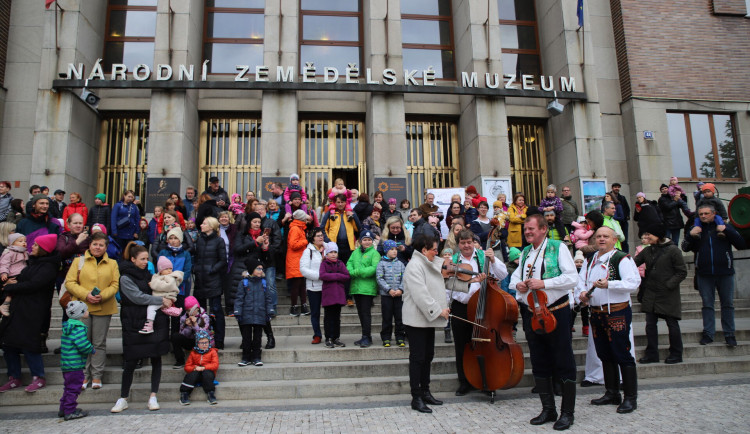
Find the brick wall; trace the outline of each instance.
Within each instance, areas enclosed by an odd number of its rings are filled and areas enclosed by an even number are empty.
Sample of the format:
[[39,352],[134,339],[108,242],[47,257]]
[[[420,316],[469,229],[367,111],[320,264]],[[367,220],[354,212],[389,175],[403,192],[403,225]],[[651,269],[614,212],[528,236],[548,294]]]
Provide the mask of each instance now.
[[687,99],[734,100],[750,100],[750,81],[746,78],[750,67],[750,20],[739,16],[717,15],[713,12],[716,3],[738,3],[733,0],[694,0],[646,2],[639,0],[610,0],[623,101],[633,97],[662,97]]
[[9,31],[10,21],[11,0],[0,0],[0,86],[4,85],[4,77],[7,55],[7,47]]
[[745,0],[712,0],[713,6],[713,11],[715,14],[736,15],[743,16],[747,14]]

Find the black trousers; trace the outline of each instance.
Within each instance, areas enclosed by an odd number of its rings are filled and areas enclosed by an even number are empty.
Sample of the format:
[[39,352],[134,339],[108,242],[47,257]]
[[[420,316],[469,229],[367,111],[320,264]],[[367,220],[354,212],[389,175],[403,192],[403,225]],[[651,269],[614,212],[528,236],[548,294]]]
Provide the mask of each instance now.
[[178,333],[172,333],[171,337],[171,341],[174,355],[176,363],[184,365],[186,360],[185,351],[191,351],[195,346],[195,339],[188,338]]
[[340,338],[340,325],[341,305],[335,304],[337,305],[324,306],[324,330],[325,338],[334,340]]
[[248,361],[260,360],[261,356],[261,348],[264,325],[246,324],[239,326],[242,337],[242,359]]
[[592,310],[591,315],[591,322],[593,337],[597,355],[602,362],[616,363],[622,367],[627,366],[635,366],[635,360],[630,351],[631,347],[630,334],[632,319],[632,308],[629,306],[618,311],[609,313],[606,311],[598,313]]
[[[471,341],[473,329],[472,325],[451,317],[451,325],[455,350],[456,368],[460,386],[468,386],[469,382],[466,378],[463,367],[463,357],[465,346]],[[451,314],[462,318],[467,319],[467,305],[452,299],[451,306]]]
[[646,312],[646,324],[647,346],[645,352],[645,357],[657,360],[659,359],[658,350],[658,328],[657,323],[659,318],[664,319],[668,327],[669,343],[669,355],[681,358],[683,353],[683,346],[681,333],[679,324],[679,320],[674,317]]
[[[590,310],[589,306],[585,306],[580,308],[581,317],[582,325],[585,326],[589,326],[589,318]],[[572,327],[575,323],[577,313],[574,309],[572,312],[571,323]]]
[[[570,307],[563,307],[552,312],[557,321],[557,326],[553,332],[546,334],[538,334],[531,328],[531,320],[533,315],[526,304],[519,303],[523,322],[523,328],[529,347],[533,377],[549,378],[554,376],[561,380],[576,381],[576,368],[572,345],[571,322],[572,316]],[[569,300],[566,294],[553,303],[549,308],[562,304]]]
[[[133,379],[134,372],[138,361],[138,359],[134,359],[130,360],[125,360],[121,385],[121,398],[128,398]],[[151,369],[151,393],[158,393],[162,370],[162,362],[161,357],[150,357]]]
[[380,334],[382,340],[390,340],[392,335],[393,327],[393,323],[395,320],[395,334],[396,340],[401,340],[405,339],[406,333],[402,320],[402,307],[403,303],[402,296],[392,297],[389,295],[381,295],[382,319],[382,326]]
[[424,328],[405,326],[407,335],[409,340],[409,373],[411,393],[413,397],[421,396],[422,391],[429,390],[431,363],[434,357],[435,328]]
[[366,336],[371,338],[371,312],[375,296],[356,294],[353,295],[356,305],[358,315],[362,330],[362,336]]
[[292,307],[298,304],[298,298],[301,305],[306,303],[306,283],[304,277],[296,277],[294,278],[287,278],[287,287],[290,293]]
[[[338,252],[338,260],[342,261],[346,264],[351,256],[351,252],[348,241],[344,242],[337,242]],[[345,288],[345,292],[347,300],[352,300],[352,297],[350,293],[350,280],[344,281]]]
[[186,374],[180,386],[180,392],[184,392],[190,394],[198,383],[200,382],[203,389],[206,393],[215,391],[215,387],[214,383],[215,375],[213,371],[207,370],[201,371],[194,371]]

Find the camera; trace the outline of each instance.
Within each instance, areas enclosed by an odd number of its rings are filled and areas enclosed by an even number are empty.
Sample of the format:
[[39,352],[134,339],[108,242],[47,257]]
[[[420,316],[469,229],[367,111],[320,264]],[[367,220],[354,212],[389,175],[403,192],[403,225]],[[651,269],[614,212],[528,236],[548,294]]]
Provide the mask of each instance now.
[[97,95],[91,91],[85,88],[84,87],[81,93],[80,98],[90,106],[96,109],[101,98]]

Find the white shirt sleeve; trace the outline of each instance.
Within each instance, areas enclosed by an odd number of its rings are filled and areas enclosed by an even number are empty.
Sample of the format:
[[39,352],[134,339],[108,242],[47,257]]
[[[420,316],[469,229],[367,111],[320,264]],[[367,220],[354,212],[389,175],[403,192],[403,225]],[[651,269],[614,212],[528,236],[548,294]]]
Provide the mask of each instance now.
[[491,263],[489,269],[490,273],[494,276],[499,280],[503,280],[508,274],[506,266],[500,258],[495,258],[494,263]]
[[619,266],[620,280],[610,281],[608,283],[609,290],[612,291],[629,294],[638,290],[641,280],[637,266],[631,257],[626,257],[620,261]]
[[580,271],[578,275],[578,281],[573,293],[575,305],[576,304],[580,303],[580,295],[583,291],[587,291],[586,284],[586,271],[589,265],[589,260],[585,260],[584,264]]
[[561,272],[559,276],[549,279],[544,279],[545,289],[550,290],[561,290],[565,292],[574,288],[577,283],[578,275],[573,259],[567,247],[561,243],[558,250],[558,266]]

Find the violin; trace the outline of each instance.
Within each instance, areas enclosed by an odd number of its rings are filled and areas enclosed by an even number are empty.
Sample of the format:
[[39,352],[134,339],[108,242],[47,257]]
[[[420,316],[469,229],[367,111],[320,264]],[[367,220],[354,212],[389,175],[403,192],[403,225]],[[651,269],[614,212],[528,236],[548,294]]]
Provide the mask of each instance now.
[[479,274],[479,273],[473,271],[472,265],[463,263],[457,264],[453,263],[450,258],[445,258],[441,273],[444,279],[455,277],[459,280],[466,282],[470,281],[473,277]]
[[[546,292],[540,289],[530,289],[527,298],[527,303],[532,313],[532,317],[530,322],[533,331],[538,334],[547,334],[552,332],[556,329],[557,322],[555,316],[547,309],[548,298]],[[530,267],[527,274],[527,280],[532,276],[535,268],[536,260],[543,249],[540,249]]]

